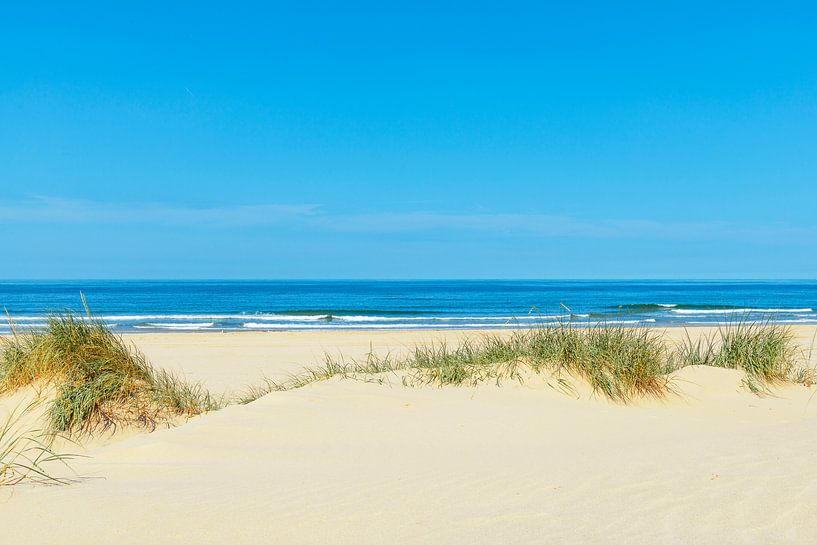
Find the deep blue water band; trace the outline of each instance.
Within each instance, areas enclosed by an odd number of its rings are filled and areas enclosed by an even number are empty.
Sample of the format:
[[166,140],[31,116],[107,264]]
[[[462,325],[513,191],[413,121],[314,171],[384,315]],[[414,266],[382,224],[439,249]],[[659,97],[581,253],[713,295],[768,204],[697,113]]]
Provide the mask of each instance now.
[[[783,323],[817,323],[817,281],[326,281],[98,281],[0,282],[0,305],[4,306],[19,325],[38,327],[49,312],[67,309],[81,310],[80,292],[84,293],[93,312],[121,331],[190,331],[227,330],[463,328],[520,327],[542,322],[549,323],[572,314],[572,320],[584,323],[602,322],[653,325],[704,325],[739,320],[763,320],[772,318]],[[9,331],[8,324],[1,324],[0,333]]]

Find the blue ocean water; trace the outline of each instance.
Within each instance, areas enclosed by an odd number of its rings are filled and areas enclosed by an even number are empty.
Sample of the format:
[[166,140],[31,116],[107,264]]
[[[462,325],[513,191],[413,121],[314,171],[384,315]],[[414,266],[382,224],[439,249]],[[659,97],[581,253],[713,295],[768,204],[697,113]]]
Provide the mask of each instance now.
[[[764,320],[772,318],[782,323],[817,323],[817,281],[327,281],[48,281],[0,282],[0,301],[19,327],[41,327],[48,313],[69,308],[81,311],[80,292],[84,293],[93,313],[118,330],[126,332],[329,329],[490,328],[523,327],[539,323],[552,323],[569,316],[574,322],[592,324],[599,322],[652,325],[703,325],[739,320]],[[0,324],[0,334],[10,330],[8,323]]]

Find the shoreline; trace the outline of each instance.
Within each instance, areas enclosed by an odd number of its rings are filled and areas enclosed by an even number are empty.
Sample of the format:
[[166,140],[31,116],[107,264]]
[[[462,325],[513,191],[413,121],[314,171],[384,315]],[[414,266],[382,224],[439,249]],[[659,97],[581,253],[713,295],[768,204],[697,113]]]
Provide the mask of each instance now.
[[[334,332],[355,334],[378,333],[475,333],[484,334],[531,330],[543,327],[559,327],[558,323],[549,323],[541,326],[535,325],[514,327],[510,326],[484,327],[419,327],[415,326],[386,328],[382,327],[342,327],[288,328],[272,328],[268,329],[254,328],[224,328],[192,329],[176,328],[112,329],[116,335],[137,337],[147,335],[200,335],[219,334],[234,335],[285,334],[292,333],[305,334]],[[754,321],[714,322],[688,324],[678,323],[656,323],[648,322],[636,324],[613,322],[598,322],[587,324],[571,323],[571,326],[582,329],[605,326],[654,330],[709,329],[727,328],[741,324],[758,325],[771,324],[793,329],[806,328],[817,328],[817,322],[793,322],[769,320],[758,320]],[[29,329],[23,324],[17,324],[18,333],[37,332],[37,329]],[[13,336],[9,331],[0,332],[0,339]]]

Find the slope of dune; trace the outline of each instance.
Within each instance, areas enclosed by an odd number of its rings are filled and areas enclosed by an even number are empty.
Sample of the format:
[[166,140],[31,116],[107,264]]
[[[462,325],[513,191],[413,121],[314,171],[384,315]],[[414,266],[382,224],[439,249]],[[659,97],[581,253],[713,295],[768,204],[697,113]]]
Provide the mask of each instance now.
[[[410,544],[541,543],[815,543],[813,521],[817,499],[817,401],[808,387],[790,386],[776,390],[774,396],[759,397],[742,389],[739,371],[690,366],[672,377],[678,395],[621,406],[594,397],[581,383],[572,397],[549,386],[544,379],[472,388],[403,387],[396,378],[383,383],[334,379],[296,390],[271,394],[245,406],[234,406],[196,418],[181,426],[88,447],[88,458],[74,461],[79,482],[61,487],[23,486],[2,493],[0,526],[9,543],[43,544],[286,543]],[[241,362],[238,349],[231,356]]]

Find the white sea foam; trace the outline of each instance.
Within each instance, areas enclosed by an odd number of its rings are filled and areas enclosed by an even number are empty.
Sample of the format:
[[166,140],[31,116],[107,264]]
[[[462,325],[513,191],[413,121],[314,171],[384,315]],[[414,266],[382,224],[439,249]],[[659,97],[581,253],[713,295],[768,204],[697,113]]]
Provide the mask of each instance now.
[[751,311],[751,309],[742,309],[673,309],[672,312],[677,314],[684,315],[697,315],[720,314],[747,313]]
[[750,309],[754,312],[777,313],[793,313],[814,312],[813,308],[801,308],[797,309],[779,308],[773,308],[769,309]]
[[[150,320],[188,320],[203,319],[219,321],[232,320],[252,320],[256,322],[280,322],[284,323],[295,322],[374,322],[457,321],[536,321],[545,319],[556,319],[563,316],[556,315],[489,316],[388,316],[366,315],[297,315],[275,314],[168,314],[161,315],[156,314],[152,315],[116,315],[98,316],[105,320],[116,320],[124,322],[146,322]],[[585,314],[577,314],[573,317],[589,317]]]
[[97,317],[106,320],[133,321],[166,320],[245,320],[250,319],[262,321],[270,320],[273,321],[313,321],[326,319],[327,315],[297,315],[275,314],[152,314],[148,315],[102,315]]
[[794,313],[813,312],[813,308],[800,308],[796,309],[778,308],[741,308],[739,309],[673,309],[672,312],[682,315],[729,314],[741,313],[745,314],[750,313],[766,313],[770,314],[779,313]]
[[598,325],[614,324],[615,325],[630,325],[642,323],[653,323],[657,321],[654,319],[650,318],[648,319],[644,319],[622,320],[613,320],[592,322],[593,324]]
[[[183,321],[197,320],[220,321],[236,321],[251,320],[255,322],[277,322],[281,323],[304,322],[430,322],[440,321],[445,322],[506,322],[510,321],[529,322],[567,318],[565,315],[543,315],[531,314],[515,316],[393,316],[367,315],[333,315],[329,314],[297,315],[271,313],[267,314],[260,313],[256,314],[248,313],[246,314],[164,314],[98,315],[93,318],[104,320],[109,326],[113,320],[119,323],[135,322],[141,326],[153,326],[158,325],[153,320],[163,320],[165,325],[188,323]],[[26,317],[14,318],[14,322],[44,322],[48,316],[30,316]],[[573,314],[572,318],[588,318],[589,314]],[[78,319],[87,320],[85,316],[77,316]]]
[[351,315],[332,315],[332,321],[357,322],[393,322],[416,321],[432,322],[433,321],[500,321],[504,322],[511,321],[535,321],[545,319],[553,319],[560,317],[556,315],[535,315],[513,316],[428,316],[424,317],[418,316],[407,316],[403,317],[391,316],[387,317],[383,316]]
[[[631,325],[657,323],[655,318],[616,320],[612,315],[607,319],[590,318],[588,314],[559,315],[553,314],[528,314],[516,316],[454,316],[344,315],[312,314],[248,313],[198,314],[181,313],[177,314],[156,314],[104,315],[98,316],[110,326],[120,330],[187,331],[220,329],[229,330],[366,329],[475,329],[521,328],[542,325],[556,325],[561,321],[571,319],[573,323],[588,326],[603,324]],[[749,315],[747,321],[759,320],[764,316],[779,314],[777,323],[816,323],[817,317],[813,308],[779,308],[697,309],[675,308],[676,304],[660,304],[678,318],[669,324],[711,325],[735,315]],[[48,326],[45,316],[25,316],[14,320],[21,329],[29,328],[36,329]],[[7,325],[0,324],[0,331],[11,331]]]
[[[773,324],[817,324],[817,317],[813,318],[789,319],[774,320]],[[714,320],[706,320],[702,321],[696,320],[684,321],[682,325],[700,325],[723,326],[725,322]],[[762,320],[748,320],[741,323],[752,324],[764,324],[769,322]]]
[[[242,327],[249,329],[272,330],[317,329],[368,329],[372,330],[383,329],[489,329],[516,328],[528,328],[538,324],[525,324],[510,322],[495,323],[477,322],[446,323],[339,323],[334,321],[321,324],[312,324],[296,323],[278,324],[254,322],[244,323]],[[656,319],[644,319],[642,320],[616,320],[604,322],[583,322],[584,325],[595,325],[608,324],[631,325],[642,323],[654,323]],[[543,322],[540,325],[549,326],[557,326],[562,322],[556,321]]]
[[817,323],[817,317],[812,318],[790,319],[779,320],[775,323],[782,323],[786,324],[791,323],[791,324],[796,323]]
[[[243,327],[249,329],[276,330],[311,329],[365,329],[369,330],[388,329],[470,329],[507,328],[522,327],[521,325],[509,324],[504,324],[479,323],[471,322],[459,324],[420,323],[404,324],[385,323],[373,324],[332,324],[328,323],[324,324],[306,324],[300,323],[282,324],[256,323],[251,322],[243,324]],[[553,322],[546,325],[554,325],[558,322]]]
[[209,322],[205,323],[150,323],[133,326],[136,328],[143,329],[155,328],[153,329],[180,329],[187,330],[206,329],[214,326],[214,322]]

